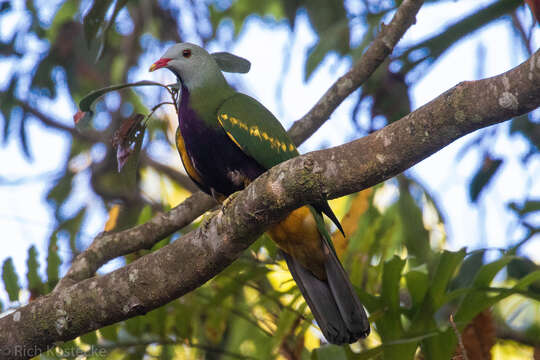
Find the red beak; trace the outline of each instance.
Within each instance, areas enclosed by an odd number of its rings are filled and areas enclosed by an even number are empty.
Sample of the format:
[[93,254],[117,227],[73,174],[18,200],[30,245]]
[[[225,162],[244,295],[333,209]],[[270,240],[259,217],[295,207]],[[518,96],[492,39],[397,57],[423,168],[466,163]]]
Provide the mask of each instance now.
[[173,59],[170,58],[162,58],[158,60],[153,64],[151,66],[149,69],[149,72],[151,72],[164,67]]

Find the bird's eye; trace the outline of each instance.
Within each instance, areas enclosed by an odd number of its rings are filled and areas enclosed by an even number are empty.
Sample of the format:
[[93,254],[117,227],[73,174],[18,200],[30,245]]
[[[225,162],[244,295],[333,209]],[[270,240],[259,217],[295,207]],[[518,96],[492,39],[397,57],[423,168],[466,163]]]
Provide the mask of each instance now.
[[182,53],[183,57],[188,58],[191,56],[191,50],[189,49],[184,49]]

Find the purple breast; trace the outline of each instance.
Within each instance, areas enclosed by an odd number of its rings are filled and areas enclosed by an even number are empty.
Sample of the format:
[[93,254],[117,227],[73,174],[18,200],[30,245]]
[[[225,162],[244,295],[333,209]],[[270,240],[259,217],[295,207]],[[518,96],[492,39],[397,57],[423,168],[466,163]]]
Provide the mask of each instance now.
[[205,192],[211,194],[212,189],[217,192],[227,196],[236,191],[241,190],[244,186],[242,179],[253,180],[265,171],[254,159],[247,155],[235,144],[229,138],[219,124],[215,118],[207,123],[189,105],[189,90],[182,84],[182,94],[179,109],[179,129],[184,142],[187,154],[203,183],[198,186]]

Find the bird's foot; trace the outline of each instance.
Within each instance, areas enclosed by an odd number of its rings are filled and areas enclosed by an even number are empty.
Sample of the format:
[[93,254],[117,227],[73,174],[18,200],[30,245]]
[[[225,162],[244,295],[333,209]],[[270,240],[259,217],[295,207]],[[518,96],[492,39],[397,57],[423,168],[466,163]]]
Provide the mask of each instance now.
[[218,208],[218,209],[206,212],[203,216],[203,218],[200,227],[204,229],[206,229],[210,223],[212,219],[216,216],[221,209]]
[[223,209],[225,208],[239,195],[240,191],[237,191],[228,196],[222,203],[222,207]]

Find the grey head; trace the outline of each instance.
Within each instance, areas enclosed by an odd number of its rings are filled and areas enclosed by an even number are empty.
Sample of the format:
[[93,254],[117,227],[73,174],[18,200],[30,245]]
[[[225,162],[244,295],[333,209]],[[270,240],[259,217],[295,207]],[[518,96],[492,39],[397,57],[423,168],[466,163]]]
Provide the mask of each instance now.
[[249,71],[250,64],[247,60],[229,53],[225,52],[210,54],[204,49],[194,44],[188,43],[179,43],[170,47],[159,60],[158,60],[150,67],[149,71],[154,71],[160,68],[166,68],[172,71],[188,89],[192,89],[205,86],[218,86],[225,82],[224,78],[221,71],[245,73]]

